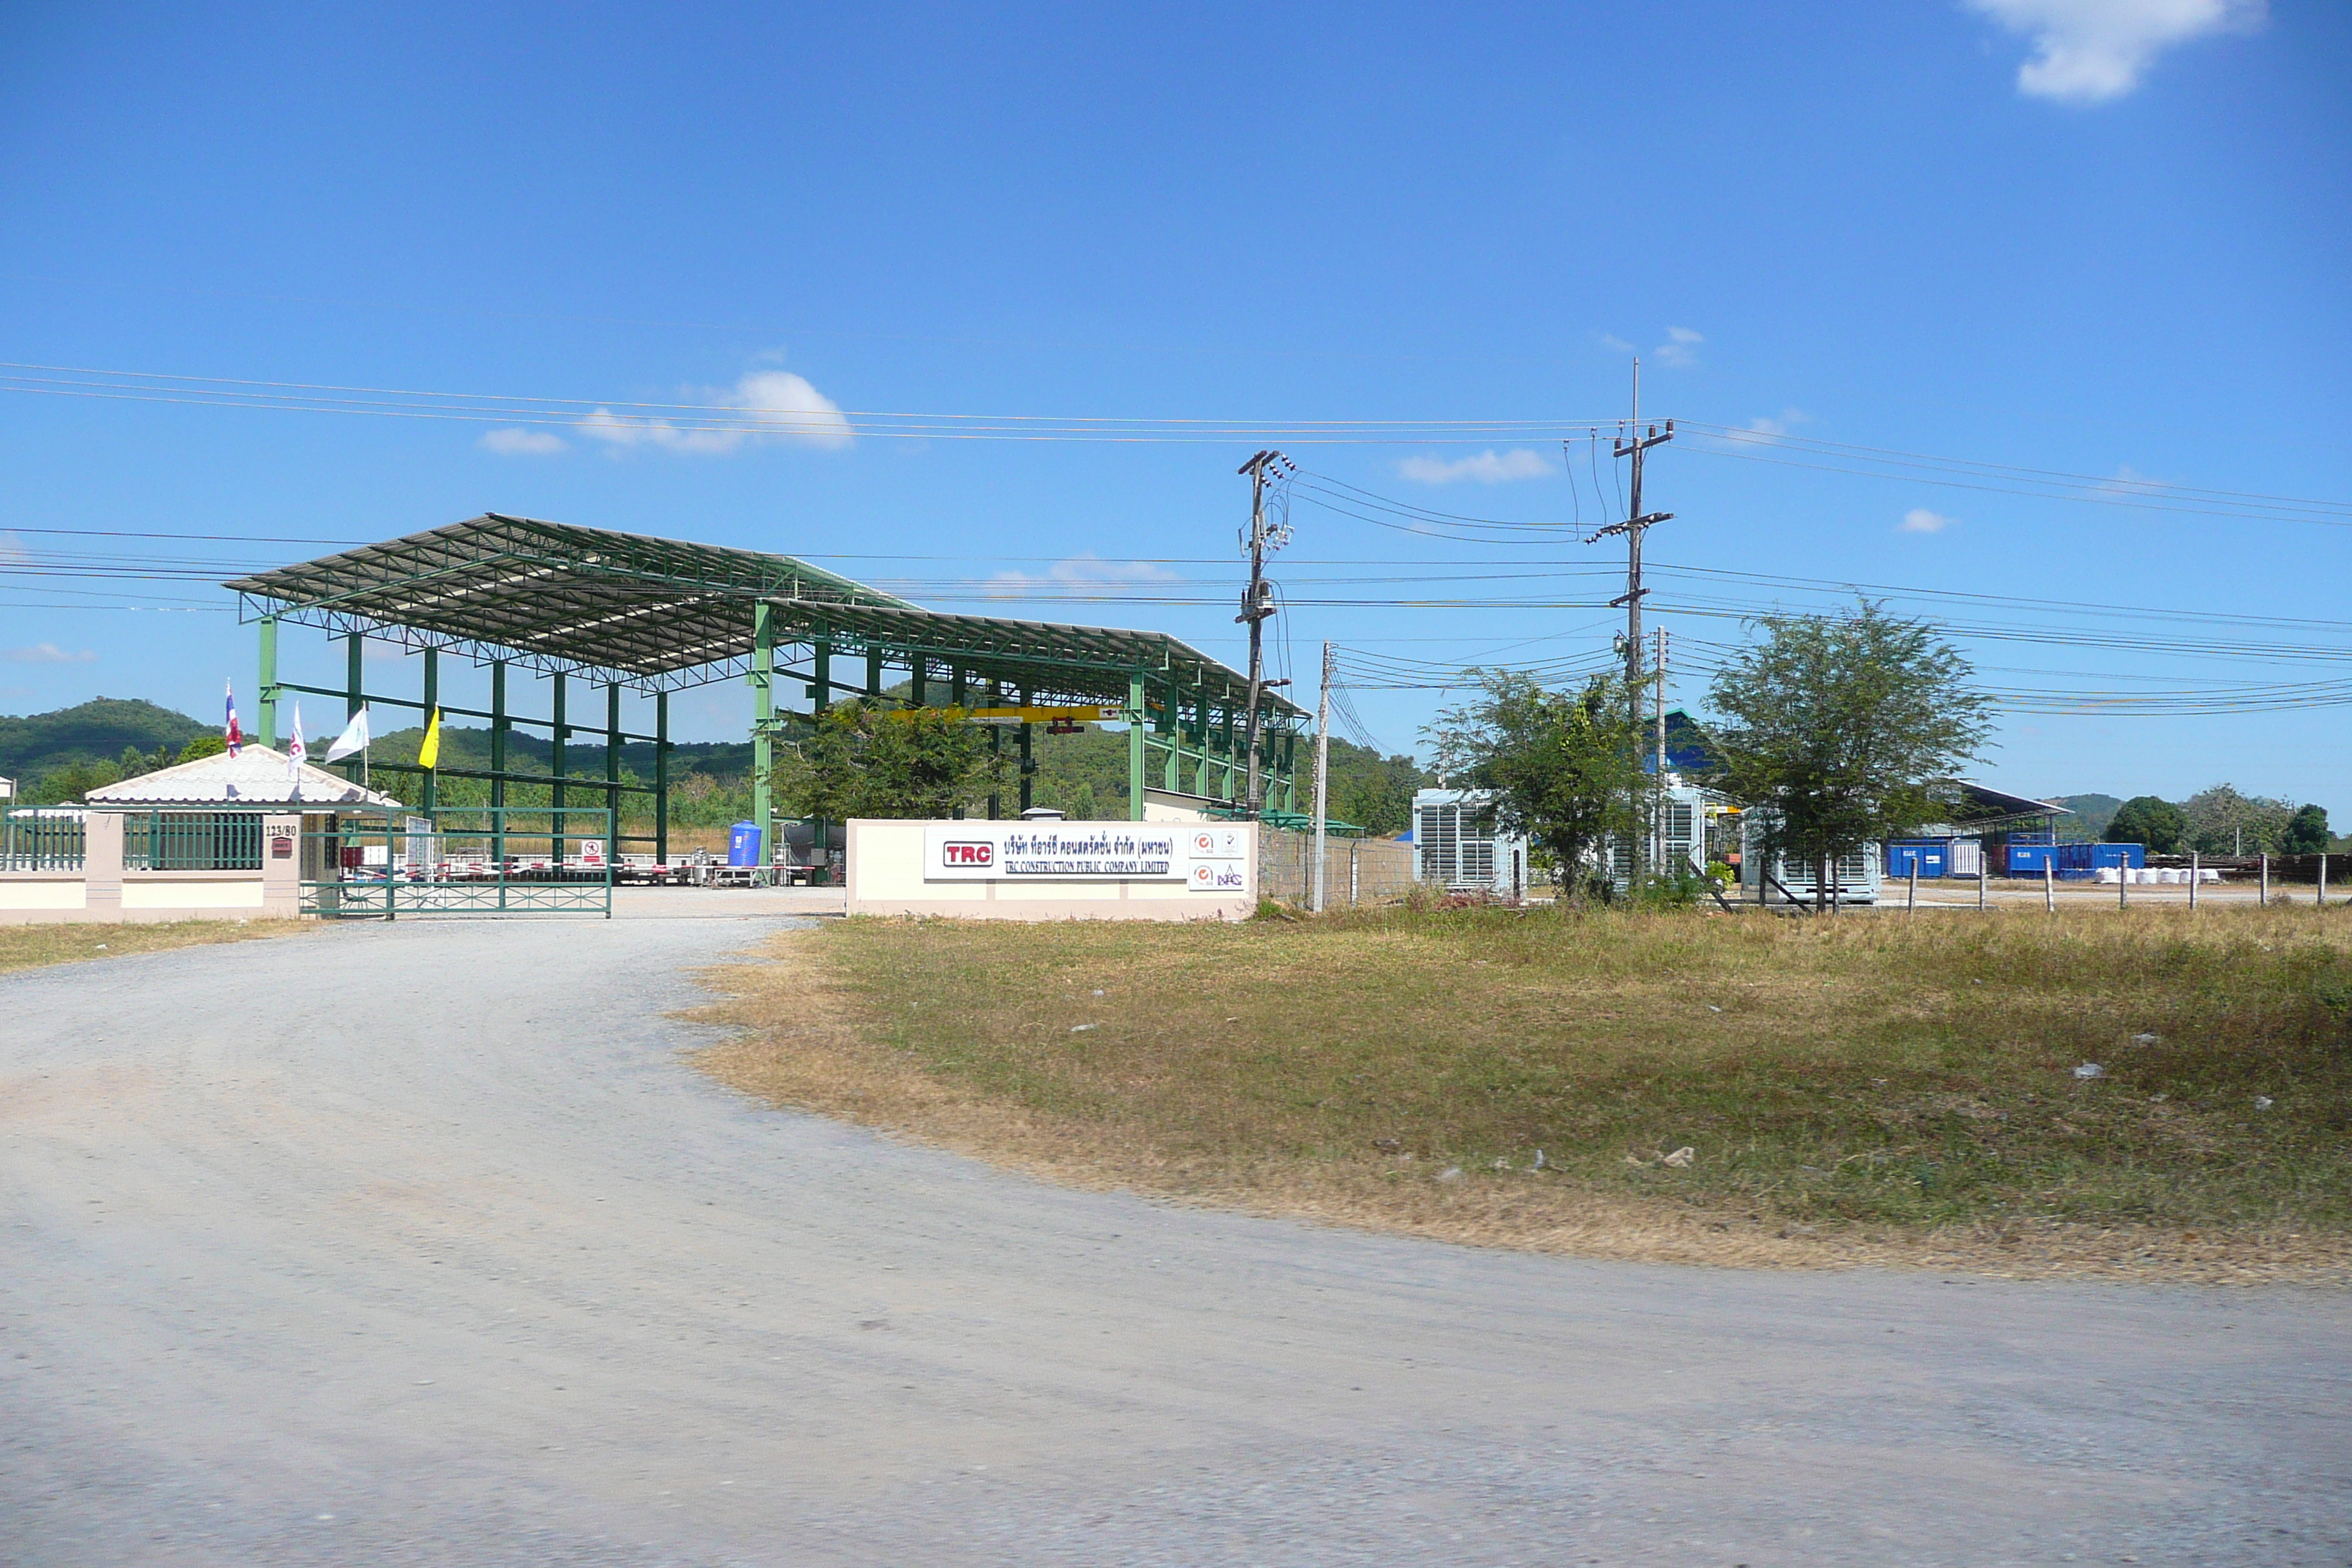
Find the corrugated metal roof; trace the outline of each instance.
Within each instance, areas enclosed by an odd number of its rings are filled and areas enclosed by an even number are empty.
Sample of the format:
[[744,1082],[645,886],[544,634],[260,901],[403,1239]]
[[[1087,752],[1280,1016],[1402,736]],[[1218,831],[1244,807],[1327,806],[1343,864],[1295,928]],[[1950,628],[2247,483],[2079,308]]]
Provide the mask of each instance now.
[[403,810],[403,803],[307,763],[300,769],[299,784],[289,775],[288,757],[280,752],[247,742],[235,757],[223,752],[87,791],[84,799],[96,808],[210,807],[314,809],[332,807]]
[[[841,654],[874,651],[951,658],[973,679],[1028,689],[1034,700],[1125,700],[1127,675],[1139,669],[1228,706],[1246,702],[1246,677],[1163,634],[935,612],[786,555],[681,542],[496,513],[470,521],[230,581],[251,610],[341,633],[359,632],[418,647],[447,648],[656,690],[743,674],[752,653],[755,606],[764,601],[780,612],[780,640],[805,647],[822,634]],[[1269,714],[1303,719],[1305,710],[1269,690],[1261,699]]]

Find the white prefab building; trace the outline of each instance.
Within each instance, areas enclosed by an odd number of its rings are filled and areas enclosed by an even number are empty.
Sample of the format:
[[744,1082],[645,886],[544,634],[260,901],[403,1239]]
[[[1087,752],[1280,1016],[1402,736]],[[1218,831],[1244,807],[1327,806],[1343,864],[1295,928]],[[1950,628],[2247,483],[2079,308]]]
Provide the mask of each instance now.
[[[1759,846],[1763,826],[1753,811],[1743,818],[1742,835],[1741,885],[1743,897],[1762,903],[1794,901],[1804,903],[1815,902],[1819,888],[1818,868],[1811,862],[1797,865],[1778,855],[1768,859]],[[1874,904],[1878,899],[1884,856],[1880,844],[1873,841],[1842,858],[1832,868],[1829,901],[1841,904]]]
[[[1707,859],[1706,829],[1710,806],[1719,805],[1718,798],[1700,787],[1684,783],[1671,773],[1658,804],[1654,861],[1660,875],[1673,879],[1686,875],[1704,877]],[[1606,854],[1612,880],[1620,892],[1630,887],[1633,875],[1633,844],[1613,835],[1607,841]]]
[[1431,789],[1419,791],[1412,801],[1416,880],[1454,891],[1476,891],[1511,899],[1524,898],[1528,889],[1528,844],[1525,838],[1498,834],[1495,824],[1492,795],[1489,792]]

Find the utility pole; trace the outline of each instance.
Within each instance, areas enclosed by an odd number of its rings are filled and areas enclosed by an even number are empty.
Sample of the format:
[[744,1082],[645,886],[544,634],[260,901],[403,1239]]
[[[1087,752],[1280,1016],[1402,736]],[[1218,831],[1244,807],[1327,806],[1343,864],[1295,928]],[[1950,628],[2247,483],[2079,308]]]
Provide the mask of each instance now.
[[[1642,510],[1645,454],[1650,447],[1673,439],[1674,421],[1666,421],[1663,433],[1654,425],[1644,435],[1639,414],[1639,359],[1633,364],[1632,416],[1628,424],[1629,436],[1620,436],[1613,444],[1613,457],[1632,458],[1628,519],[1600,530],[1587,539],[1588,544],[1622,532],[1628,540],[1627,593],[1611,602],[1612,607],[1622,605],[1628,612],[1624,646],[1631,729],[1637,736],[1641,726],[1640,694],[1643,658],[1641,605],[1646,591],[1643,584],[1642,542],[1646,528],[1670,520],[1674,514],[1663,512],[1644,514]],[[1640,881],[1646,868],[1634,867],[1634,880]]]
[[1297,469],[1283,454],[1275,450],[1260,450],[1236,471],[1252,479],[1253,500],[1251,522],[1244,542],[1250,559],[1250,581],[1234,621],[1246,624],[1249,631],[1249,674],[1246,723],[1247,777],[1245,805],[1247,816],[1254,821],[1262,810],[1263,792],[1261,749],[1263,679],[1263,622],[1276,614],[1271,585],[1264,577],[1264,558],[1288,541],[1287,522],[1267,528],[1265,501],[1270,479],[1277,482]]
[[1335,645],[1328,639],[1323,643],[1320,696],[1318,701],[1314,805],[1315,826],[1312,911],[1318,914],[1326,910],[1326,853],[1328,806],[1328,772],[1331,694],[1336,671]]

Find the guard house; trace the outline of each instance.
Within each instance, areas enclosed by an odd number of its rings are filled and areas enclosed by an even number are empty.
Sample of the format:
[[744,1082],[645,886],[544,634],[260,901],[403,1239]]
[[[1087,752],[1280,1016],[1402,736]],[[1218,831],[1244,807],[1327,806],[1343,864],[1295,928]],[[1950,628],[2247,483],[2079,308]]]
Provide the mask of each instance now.
[[[439,784],[457,777],[486,784],[490,811],[502,811],[518,785],[552,796],[554,858],[562,858],[564,814],[574,806],[600,811],[617,851],[631,845],[669,860],[670,698],[678,691],[740,679],[748,688],[754,818],[772,863],[779,839],[769,785],[777,742],[845,697],[878,700],[903,681],[907,706],[952,708],[991,725],[991,748],[1017,753],[1018,801],[990,799],[991,815],[1012,816],[1032,805],[1032,729],[1105,721],[1127,726],[1128,816],[1229,814],[1246,795],[1250,696],[1246,677],[1165,634],[937,612],[785,555],[694,543],[490,513],[464,522],[231,581],[245,616],[258,626],[261,742],[277,743],[282,703],[298,692],[341,701],[348,717],[366,705],[488,729],[488,765],[423,767],[376,762],[428,817],[436,815]],[[1259,766],[1267,806],[1297,810],[1296,764],[1308,716],[1286,699],[1262,689],[1256,695]],[[315,628],[343,644],[343,684],[303,685],[280,672],[280,635],[293,625]],[[453,654],[488,673],[487,706],[459,707],[442,700],[440,659]],[[404,650],[405,690],[371,689],[362,656],[369,641]],[[518,725],[541,731],[551,742],[546,769],[520,767],[509,741]],[[573,772],[565,749],[574,736],[602,747],[601,773]],[[624,776],[619,759],[629,742],[650,753],[652,779]],[[542,682],[547,704],[536,714],[516,703],[517,686]],[[650,816],[649,834],[622,830]]]

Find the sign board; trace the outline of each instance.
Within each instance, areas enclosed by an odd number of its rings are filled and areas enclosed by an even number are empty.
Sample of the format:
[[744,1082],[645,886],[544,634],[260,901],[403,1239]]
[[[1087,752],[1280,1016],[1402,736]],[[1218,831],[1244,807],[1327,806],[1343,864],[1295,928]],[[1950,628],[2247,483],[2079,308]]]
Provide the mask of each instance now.
[[605,841],[589,838],[579,840],[579,861],[584,868],[601,868],[605,862]]
[[[1196,887],[1191,832],[1182,825],[1127,822],[1042,822],[965,821],[925,826],[923,879],[928,881],[1048,882],[1076,880],[1181,881]],[[1238,848],[1218,865],[1217,890],[1244,887],[1243,852]],[[1240,880],[1225,885],[1221,875],[1228,870]]]
[[1125,723],[1128,710],[1118,705],[1054,705],[973,709],[968,714],[969,722],[986,726],[1016,727],[1024,723]]

